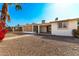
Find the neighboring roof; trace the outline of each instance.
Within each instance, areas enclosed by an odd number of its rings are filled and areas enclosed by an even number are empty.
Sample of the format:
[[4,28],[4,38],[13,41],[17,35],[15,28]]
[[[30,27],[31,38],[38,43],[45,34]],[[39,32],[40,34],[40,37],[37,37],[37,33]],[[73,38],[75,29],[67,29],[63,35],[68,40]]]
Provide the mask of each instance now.
[[67,19],[63,20],[58,20],[50,22],[51,23],[59,22],[64,21],[69,21],[78,20],[79,22],[79,18],[75,18],[71,19]]

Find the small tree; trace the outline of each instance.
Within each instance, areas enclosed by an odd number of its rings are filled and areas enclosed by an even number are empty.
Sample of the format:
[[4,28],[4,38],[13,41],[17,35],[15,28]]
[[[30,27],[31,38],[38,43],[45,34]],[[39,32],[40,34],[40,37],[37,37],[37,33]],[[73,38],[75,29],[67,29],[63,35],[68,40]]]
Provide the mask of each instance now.
[[79,30],[73,29],[72,31],[72,35],[77,38],[79,38]]

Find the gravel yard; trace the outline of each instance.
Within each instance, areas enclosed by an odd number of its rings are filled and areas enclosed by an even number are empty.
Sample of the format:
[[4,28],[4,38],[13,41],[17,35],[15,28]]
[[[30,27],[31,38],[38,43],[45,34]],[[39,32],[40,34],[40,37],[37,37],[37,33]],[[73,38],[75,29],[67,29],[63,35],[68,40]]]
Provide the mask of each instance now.
[[[74,38],[56,37],[43,36],[31,35],[27,35],[29,36],[21,37],[22,38],[7,40],[9,39],[5,40],[5,39],[1,42],[0,43],[0,55],[5,56],[73,56],[78,55],[79,57],[79,39]],[[8,35],[5,37],[10,37]],[[17,35],[12,34],[15,36]]]

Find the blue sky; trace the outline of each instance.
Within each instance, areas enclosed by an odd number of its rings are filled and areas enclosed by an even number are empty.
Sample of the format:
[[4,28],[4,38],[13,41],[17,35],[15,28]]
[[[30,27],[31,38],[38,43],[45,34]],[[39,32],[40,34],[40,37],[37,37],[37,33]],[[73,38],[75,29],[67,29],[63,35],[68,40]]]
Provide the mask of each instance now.
[[[22,8],[22,10],[18,11],[17,12],[14,5],[10,6],[9,6],[8,10],[10,14],[11,18],[11,22],[8,23],[7,21],[7,25],[12,26],[14,26],[18,24],[22,25],[27,24],[36,23],[40,23],[42,19],[43,20],[46,20],[46,22],[53,21],[57,16],[59,19],[59,20],[63,19],[74,18],[78,18],[79,16],[79,4],[69,4],[65,3],[67,4],[63,3],[48,3],[50,4],[46,3],[23,3],[25,4],[21,4]],[[2,8],[2,4],[0,4],[0,10]]]

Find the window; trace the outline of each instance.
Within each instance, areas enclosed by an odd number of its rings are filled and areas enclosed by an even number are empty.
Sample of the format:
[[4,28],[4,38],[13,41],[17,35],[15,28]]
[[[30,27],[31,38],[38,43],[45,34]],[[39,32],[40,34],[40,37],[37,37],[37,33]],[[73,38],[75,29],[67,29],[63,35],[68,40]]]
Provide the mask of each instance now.
[[68,24],[68,22],[58,22],[58,28],[67,28]]
[[62,28],[62,22],[59,22],[58,24],[58,28]]
[[63,22],[63,28],[67,28],[68,22]]

